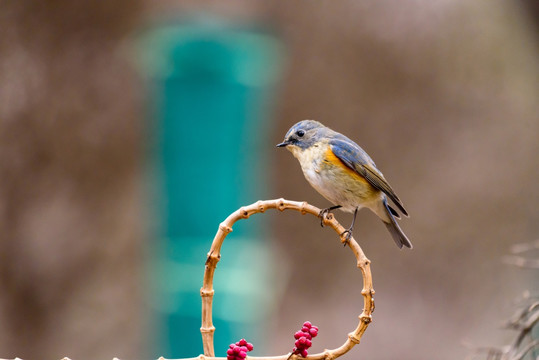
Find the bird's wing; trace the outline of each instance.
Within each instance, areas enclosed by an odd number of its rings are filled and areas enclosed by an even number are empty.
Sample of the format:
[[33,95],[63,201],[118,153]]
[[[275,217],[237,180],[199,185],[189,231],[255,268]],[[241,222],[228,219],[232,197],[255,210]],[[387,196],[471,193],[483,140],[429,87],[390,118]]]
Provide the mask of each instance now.
[[376,167],[374,163],[364,150],[351,140],[343,136],[331,140],[329,143],[331,149],[334,155],[343,162],[346,166],[355,171],[364,178],[374,187],[385,193],[399,209],[404,215],[409,216],[402,203],[381,172]]

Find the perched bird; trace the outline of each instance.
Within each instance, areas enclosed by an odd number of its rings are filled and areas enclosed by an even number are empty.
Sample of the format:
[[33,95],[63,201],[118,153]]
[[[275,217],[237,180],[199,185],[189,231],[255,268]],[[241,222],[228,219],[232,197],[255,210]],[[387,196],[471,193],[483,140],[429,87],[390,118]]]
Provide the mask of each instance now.
[[305,177],[310,184],[323,196],[335,205],[320,211],[321,219],[332,210],[339,208],[346,212],[353,212],[354,216],[350,228],[345,231],[347,240],[351,237],[358,210],[364,207],[368,208],[372,211],[383,221],[399,248],[405,247],[412,248],[412,244],[396,222],[396,218],[400,218],[399,213],[387,203],[389,197],[402,214],[409,216],[403,204],[368,154],[359,146],[347,137],[333,130],[314,120],[304,120],[292,126],[286,134],[283,142],[276,147],[286,147],[299,161]]

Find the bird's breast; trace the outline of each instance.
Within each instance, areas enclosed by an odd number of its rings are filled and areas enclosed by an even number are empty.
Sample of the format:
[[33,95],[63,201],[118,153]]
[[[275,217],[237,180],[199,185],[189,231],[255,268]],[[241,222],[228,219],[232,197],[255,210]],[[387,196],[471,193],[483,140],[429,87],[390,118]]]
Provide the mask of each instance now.
[[361,176],[355,171],[346,166],[340,159],[335,156],[328,145],[318,144],[305,149],[299,149],[292,151],[294,155],[299,161],[305,177],[310,184],[322,195],[334,204],[343,206],[343,210],[348,211],[353,211],[357,206],[368,205],[368,203],[377,199],[381,194],[375,189]]

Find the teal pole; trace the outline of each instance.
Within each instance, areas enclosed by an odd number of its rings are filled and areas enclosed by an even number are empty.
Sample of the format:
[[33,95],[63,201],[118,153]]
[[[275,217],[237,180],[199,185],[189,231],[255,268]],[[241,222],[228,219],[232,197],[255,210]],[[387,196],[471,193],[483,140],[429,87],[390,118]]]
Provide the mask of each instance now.
[[[153,135],[152,174],[156,196],[156,214],[159,221],[158,240],[152,244],[153,261],[150,267],[152,313],[154,317],[157,355],[174,358],[195,356],[202,353],[200,290],[206,254],[220,222],[240,206],[267,197],[267,151],[274,148],[267,135],[271,128],[270,118],[275,87],[280,72],[283,52],[281,42],[265,31],[229,26],[214,20],[171,23],[154,27],[145,33],[140,46],[141,64],[150,81],[151,96],[150,127]],[[264,327],[275,299],[266,296],[275,282],[272,276],[273,252],[259,217],[236,226],[225,245],[215,278],[214,315],[216,356],[224,356],[229,344],[245,337],[263,349]]]

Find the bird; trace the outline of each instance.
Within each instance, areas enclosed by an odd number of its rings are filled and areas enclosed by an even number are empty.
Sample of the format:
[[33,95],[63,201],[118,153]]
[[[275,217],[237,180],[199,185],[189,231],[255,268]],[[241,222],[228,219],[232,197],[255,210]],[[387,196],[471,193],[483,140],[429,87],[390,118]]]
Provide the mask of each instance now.
[[362,208],[368,208],[378,216],[386,226],[397,246],[402,249],[403,247],[412,248],[412,244],[400,227],[396,220],[401,218],[399,214],[388,202],[388,197],[398,210],[405,216],[409,216],[402,202],[369,155],[357,144],[347,137],[314,120],[303,120],[292,126],[285,135],[283,142],[276,145],[278,147],[286,147],[299,162],[305,178],[315,190],[334,205],[320,211],[321,223],[323,227],[323,218],[333,210],[340,209],[345,212],[353,213],[352,225],[341,234],[347,241],[351,238],[358,210]]

